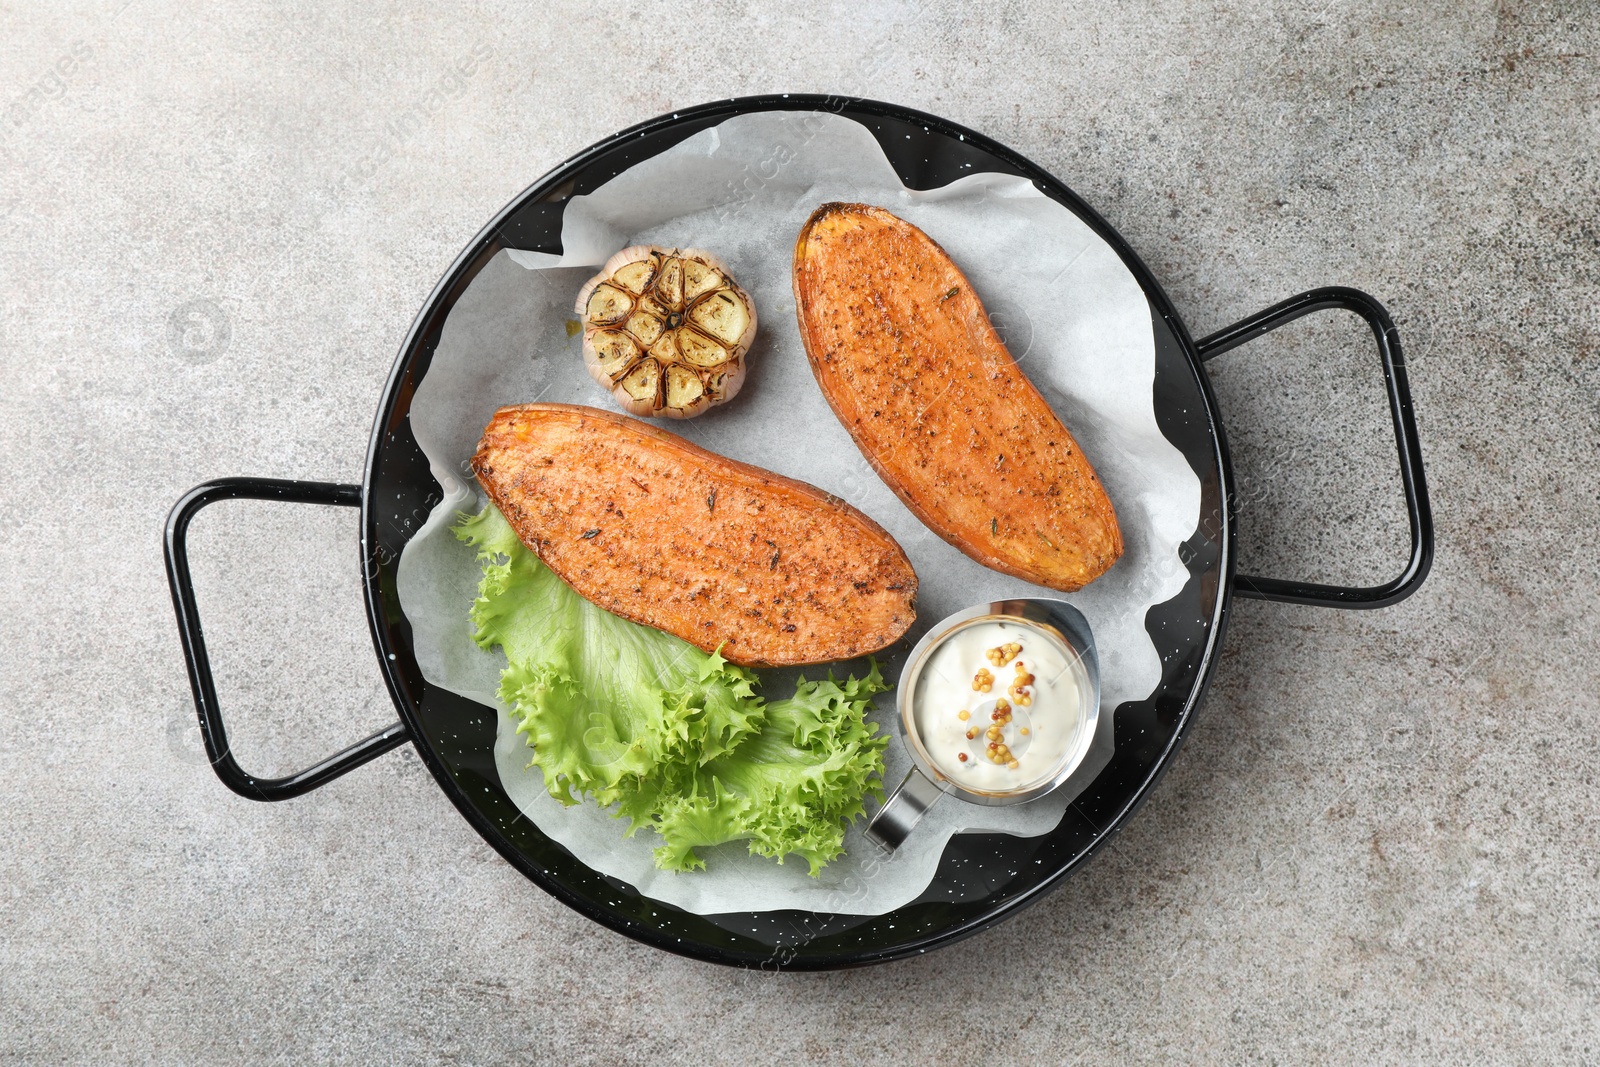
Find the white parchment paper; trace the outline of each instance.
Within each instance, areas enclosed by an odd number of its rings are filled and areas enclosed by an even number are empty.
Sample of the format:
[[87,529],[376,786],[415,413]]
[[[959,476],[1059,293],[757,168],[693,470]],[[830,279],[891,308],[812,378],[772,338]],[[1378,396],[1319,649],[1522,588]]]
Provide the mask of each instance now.
[[[707,852],[708,870],[684,874],[656,871],[650,852],[660,843],[647,830],[625,839],[624,824],[590,802],[568,809],[548,797],[524,743],[495,694],[504,659],[472,643],[468,615],[480,575],[470,553],[448,530],[458,512],[481,506],[468,466],[482,428],[499,406],[543,400],[615,407],[584,370],[579,339],[566,335],[577,289],[615,250],[637,243],[702,247],[719,254],[756,303],[760,324],[743,390],[735,400],[698,418],[665,426],[718,453],[807,481],[847,499],[885,527],[905,548],[920,578],[919,621],[886,662],[885,677],[897,679],[907,649],[937,620],[976,603],[1015,596],[1061,594],[985,569],[924,528],[870,469],[816,387],[798,334],[791,284],[791,247],[808,214],[828,200],[864,201],[885,207],[929,232],[965,271],[1021,366],[1073,431],[1116,505],[1126,554],[1107,575],[1068,599],[1088,616],[1096,637],[1102,672],[1102,715],[1151,693],[1161,678],[1159,657],[1143,626],[1147,608],[1179,593],[1188,575],[1176,551],[1198,522],[1201,485],[1183,457],[1160,433],[1153,413],[1154,346],[1148,301],[1114,251],[1069,211],[1017,177],[977,173],[930,192],[905,189],[869,130],[852,120],[822,113],[767,113],[734,118],[634,167],[565,208],[561,255],[502,252],[473,281],[448,317],[437,352],[411,406],[412,429],[446,495],[401,556],[398,591],[427,680],[501,710],[496,762],[505,788],[527,817],[591,868],[626,881],[651,898],[702,914],[793,908],[825,913],[881,914],[916,898],[929,885],[949,836],[971,830],[1038,836],[1057,826],[1071,797],[1063,792],[1016,807],[978,807],[947,796],[889,860],[851,829],[846,854],[813,879],[799,860],[781,865],[732,845]],[[897,737],[887,753],[886,785],[898,784],[910,764]],[[772,699],[792,691],[794,672],[770,672],[763,690]],[[875,718],[893,736],[893,693],[880,696]]]

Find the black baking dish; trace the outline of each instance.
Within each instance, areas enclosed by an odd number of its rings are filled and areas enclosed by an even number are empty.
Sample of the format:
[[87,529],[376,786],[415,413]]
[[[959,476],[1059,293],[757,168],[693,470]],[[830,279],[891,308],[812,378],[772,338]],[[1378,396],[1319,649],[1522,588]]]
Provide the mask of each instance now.
[[[1190,727],[1214,666],[1232,596],[1343,608],[1378,608],[1408,597],[1425,579],[1432,558],[1433,530],[1399,336],[1382,305],[1351,288],[1322,288],[1292,298],[1195,342],[1150,271],[1121,236],[1056,178],[995,141],[941,119],[895,105],[835,96],[784,95],[734,99],[677,112],[623,131],[580,153],[533,184],[484,228],[445,274],[409,331],[379,403],[362,485],[230,477],[198,486],[174,506],[166,526],[166,556],[176,612],[203,736],[214,770],[226,785],[249,799],[280,800],[307,792],[409,741],[462,814],[501,855],[545,890],[600,923],[645,943],[703,960],[746,966],[822,969],[884,961],[928,951],[984,929],[1041,897],[1089,858],[1135,811],[1165,770]],[[1153,396],[1158,424],[1200,477],[1201,519],[1181,551],[1190,576],[1180,594],[1150,611],[1145,625],[1163,659],[1162,682],[1148,698],[1115,708],[1116,755],[1051,833],[1032,838],[967,833],[950,839],[932,884],[917,900],[885,915],[864,917],[791,911],[700,916],[665,905],[587,868],[523,817],[501,787],[493,759],[497,712],[427,683],[419,671],[395,584],[401,550],[442,496],[406,420],[411,398],[430,365],[445,319],[474,276],[503,248],[559,253],[563,210],[571,197],[591,191],[634,164],[736,114],[771,111],[832,111],[871,129],[907,187],[931,189],[978,170],[1022,176],[1075,213],[1117,251],[1148,297],[1157,353]],[[1399,577],[1378,587],[1347,588],[1235,575],[1231,463],[1203,362],[1309,312],[1331,308],[1351,310],[1367,320],[1375,339],[1392,415],[1411,536],[1411,555]],[[256,778],[242,770],[229,750],[186,561],[186,531],[194,515],[211,502],[238,497],[360,507],[360,558],[373,643],[400,718],[395,724],[302,772],[277,779]]]

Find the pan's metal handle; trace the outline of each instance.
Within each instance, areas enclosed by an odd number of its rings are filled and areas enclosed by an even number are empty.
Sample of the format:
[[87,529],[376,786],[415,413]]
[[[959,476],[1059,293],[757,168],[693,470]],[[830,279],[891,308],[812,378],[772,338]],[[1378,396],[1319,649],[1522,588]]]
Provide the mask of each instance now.
[[302,771],[279,778],[258,778],[243,771],[232,756],[221,714],[194,594],[187,553],[186,539],[189,523],[200,510],[217,501],[237,498],[347,506],[361,505],[361,486],[260,478],[225,478],[203,484],[189,491],[170,511],[165,530],[165,554],[169,581],[203,739],[214,771],[226,786],[246,798],[264,801],[284,800],[311,791],[406,742],[410,738],[404,723],[397,722]]
[[1417,591],[1430,570],[1434,548],[1434,532],[1409,387],[1397,329],[1384,307],[1372,296],[1349,287],[1325,287],[1288,299],[1198,341],[1200,359],[1206,361],[1314,311],[1337,308],[1352,311],[1364,318],[1372,329],[1380,356],[1397,443],[1401,478],[1409,520],[1411,544],[1410,559],[1400,576],[1382,585],[1362,588],[1334,586],[1250,576],[1235,577],[1235,590],[1241,597],[1339,608],[1377,608],[1395,604]]

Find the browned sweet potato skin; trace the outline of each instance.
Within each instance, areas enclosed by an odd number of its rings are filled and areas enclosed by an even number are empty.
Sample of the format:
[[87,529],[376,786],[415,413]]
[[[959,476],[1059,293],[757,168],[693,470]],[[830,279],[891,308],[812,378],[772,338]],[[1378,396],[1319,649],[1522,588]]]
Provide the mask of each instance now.
[[580,595],[620,616],[666,631],[742,666],[775,666],[828,662],[878,651],[897,640],[915,620],[916,575],[902,549],[886,531],[850,505],[813,486],[716,455],[640,420],[591,408],[553,403],[500,408],[485,430],[472,464],[479,480],[524,543]]
[[795,248],[793,277],[800,331],[817,381],[834,411],[880,476],[930,529],[983,565],[1059,590],[1075,591],[1104,573],[1122,555],[1123,543],[1112,504],[1092,467],[1067,429],[1022,372],[996,332],[966,277],[939,246],[921,230],[879,207],[831,202],[818,209],[803,227]]

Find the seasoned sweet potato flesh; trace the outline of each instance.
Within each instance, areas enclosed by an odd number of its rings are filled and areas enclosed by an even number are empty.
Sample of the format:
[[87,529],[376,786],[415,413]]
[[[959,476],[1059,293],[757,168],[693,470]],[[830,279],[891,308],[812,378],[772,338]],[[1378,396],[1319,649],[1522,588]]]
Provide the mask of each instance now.
[[800,331],[816,378],[832,408],[881,477],[927,526],[967,555],[994,569],[1063,591],[1077,590],[1106,571],[1123,553],[1114,507],[1079,445],[1007,351],[969,282],[941,247],[918,228],[875,206],[833,203],[816,210],[800,233],[794,256],[794,282]]
[[867,516],[813,486],[710,453],[678,437],[631,418],[583,406],[532,404],[499,409],[486,428],[472,464],[480,482],[525,544],[580,595],[618,615],[672,633],[707,651],[717,649],[732,663],[755,666],[808,664],[844,659],[881,650],[899,638],[915,619],[916,576],[899,544]]

